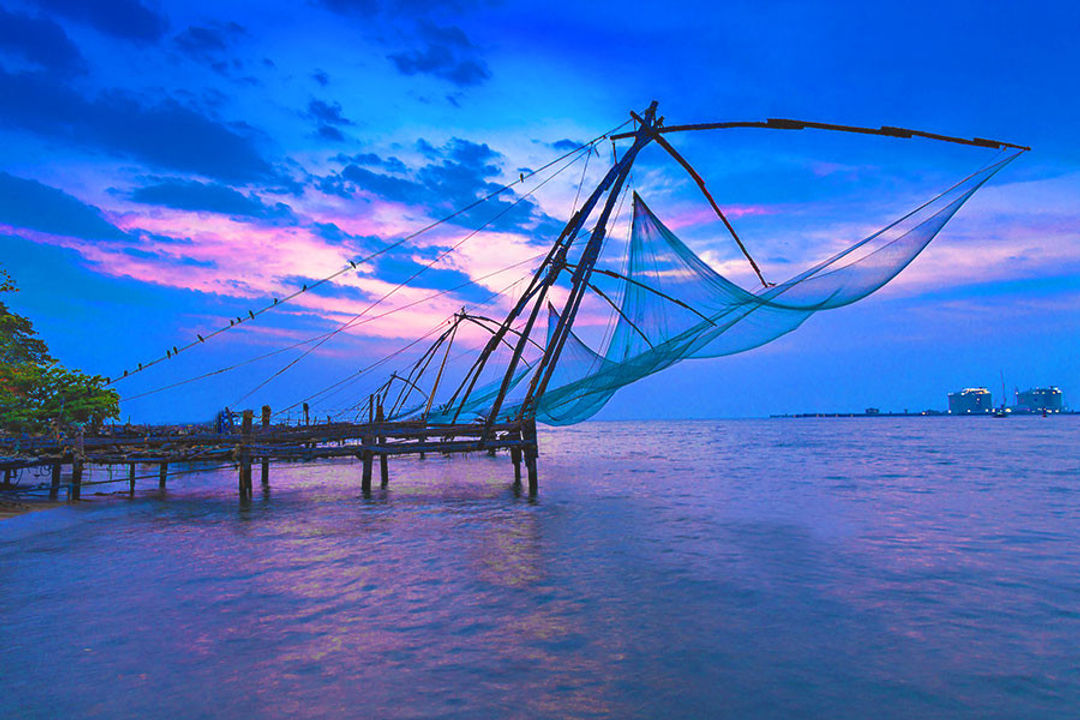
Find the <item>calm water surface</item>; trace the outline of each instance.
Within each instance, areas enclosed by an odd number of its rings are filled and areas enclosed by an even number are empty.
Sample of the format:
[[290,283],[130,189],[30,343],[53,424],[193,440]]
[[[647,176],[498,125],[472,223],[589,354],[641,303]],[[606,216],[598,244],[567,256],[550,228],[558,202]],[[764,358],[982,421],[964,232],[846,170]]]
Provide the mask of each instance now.
[[135,500],[107,497],[0,522],[0,717],[67,718],[429,717],[1076,718],[1080,706],[1080,417],[1008,419],[812,419],[590,424],[541,432],[541,494],[535,502],[514,493],[506,456],[392,461],[390,489],[361,497],[358,463],[275,466],[269,487],[241,506],[233,470],[176,477],[163,497],[152,480]]

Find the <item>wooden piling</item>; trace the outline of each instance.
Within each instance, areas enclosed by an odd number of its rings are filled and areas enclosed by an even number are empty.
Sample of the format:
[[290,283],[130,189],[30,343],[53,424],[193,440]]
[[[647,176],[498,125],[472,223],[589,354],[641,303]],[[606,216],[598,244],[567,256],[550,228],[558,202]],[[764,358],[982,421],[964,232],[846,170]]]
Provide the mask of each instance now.
[[6,468],[4,474],[3,487],[11,487],[13,478],[14,470],[10,468]]
[[134,498],[135,486],[136,464],[133,462],[129,464],[129,496]]
[[510,452],[512,461],[514,466],[514,482],[515,486],[521,486],[521,471],[522,451],[520,447],[512,447]]
[[528,489],[530,495],[535,495],[538,491],[537,459],[535,448],[527,446],[524,450],[525,461],[528,477]]
[[522,433],[523,439],[526,443],[523,449],[524,456],[528,477],[529,495],[535,495],[538,491],[537,460],[537,442],[535,422],[535,418],[527,418],[523,424]]
[[369,436],[364,436],[362,442],[365,448],[362,452],[362,462],[363,466],[362,477],[362,492],[369,493],[371,488],[373,457],[373,452],[369,449],[373,442],[373,438]]
[[[271,407],[268,405],[263,405],[261,412],[261,424],[264,432],[269,431],[271,416]],[[264,487],[269,485],[269,461],[268,457],[264,455],[261,464],[261,482]]]
[[251,445],[253,410],[245,409],[242,415],[242,425],[241,429],[242,439],[240,458],[239,485],[241,498],[247,498],[252,495],[252,460]]
[[52,465],[51,472],[51,482],[49,495],[50,499],[57,499],[59,491],[62,467],[60,463],[56,463]]
[[166,483],[168,467],[168,463],[162,462],[159,466],[159,489],[165,490],[166,486]]
[[81,496],[81,490],[83,470],[83,463],[81,458],[77,457],[73,461],[72,469],[71,490],[71,498],[75,500],[79,500]]

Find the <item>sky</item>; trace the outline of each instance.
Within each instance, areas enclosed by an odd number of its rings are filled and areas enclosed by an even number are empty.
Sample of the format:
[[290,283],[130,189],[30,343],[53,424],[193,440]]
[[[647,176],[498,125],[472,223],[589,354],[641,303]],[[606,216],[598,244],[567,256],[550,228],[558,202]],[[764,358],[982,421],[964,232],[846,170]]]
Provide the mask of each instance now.
[[[1076,130],[1079,8],[1072,3],[846,3],[675,2],[665,3],[323,0],[266,3],[129,0],[0,0],[0,260],[21,287],[4,301],[31,319],[56,356],[69,367],[114,378],[232,322],[236,327],[117,383],[124,421],[183,421],[210,418],[221,406],[285,408],[321,388],[354,376],[319,413],[348,410],[424,346],[408,344],[441,328],[461,306],[498,318],[584,193],[611,162],[611,143],[542,168],[656,101],[670,124],[781,117],[869,126],[891,125],[1032,146],[975,195],[923,254],[888,287],[853,306],[816,314],[795,332],[740,356],[683,363],[620,391],[598,418],[738,417],[797,412],[945,409],[947,391],[987,385],[999,403],[1002,387],[1060,386],[1067,404],[1080,407],[1080,147]],[[770,279],[781,281],[880,228],[989,161],[994,151],[927,141],[799,131],[739,130],[670,136],[701,173]],[[755,279],[685,172],[653,148],[636,162],[631,184],[663,221],[716,270],[751,289]],[[523,177],[513,188],[413,238],[416,231]],[[602,336],[602,314],[586,310],[580,321],[583,338]],[[332,331],[362,312],[361,321],[319,345],[289,346]],[[391,249],[320,286],[316,281],[390,244]],[[309,284],[313,289],[253,319],[235,322]],[[363,375],[356,372],[397,351],[394,359]]]

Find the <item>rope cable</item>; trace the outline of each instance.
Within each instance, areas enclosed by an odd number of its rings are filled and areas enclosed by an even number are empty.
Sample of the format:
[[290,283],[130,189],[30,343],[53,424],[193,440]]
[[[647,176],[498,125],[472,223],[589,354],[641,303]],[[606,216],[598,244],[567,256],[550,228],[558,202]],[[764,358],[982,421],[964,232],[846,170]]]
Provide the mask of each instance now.
[[485,228],[509,212],[520,203],[532,195],[580,159],[580,156],[572,159],[551,175],[477,228],[469,232],[466,236],[422,267],[405,280],[399,283],[352,318],[312,346],[236,400],[232,405],[237,405],[273,380],[281,375],[317,349],[332,337],[352,326],[362,316],[402,288],[407,286],[418,276],[452,253],[474,237]]
[[299,289],[256,310],[247,310],[247,317],[241,316],[221,327],[204,335],[196,333],[197,340],[168,349],[166,353],[146,362],[138,363],[136,367],[124,370],[120,376],[106,378],[105,385],[111,385],[167,360],[202,343],[292,300],[304,293],[326,283],[387,252],[439,226],[497,196],[541,172],[618,131],[631,121],[626,121],[611,130],[527,173],[519,173],[519,179],[504,185],[471,203],[361,258],[347,261],[349,263],[333,273],[315,281],[311,285],[305,284]]

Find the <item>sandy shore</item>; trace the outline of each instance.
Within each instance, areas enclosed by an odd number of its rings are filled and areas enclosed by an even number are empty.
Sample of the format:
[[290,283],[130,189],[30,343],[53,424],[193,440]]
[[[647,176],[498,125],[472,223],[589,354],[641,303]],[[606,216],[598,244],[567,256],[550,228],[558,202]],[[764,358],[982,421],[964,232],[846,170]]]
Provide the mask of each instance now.
[[0,521],[30,512],[52,508],[62,504],[60,501],[32,499],[16,501],[4,499],[0,499]]

